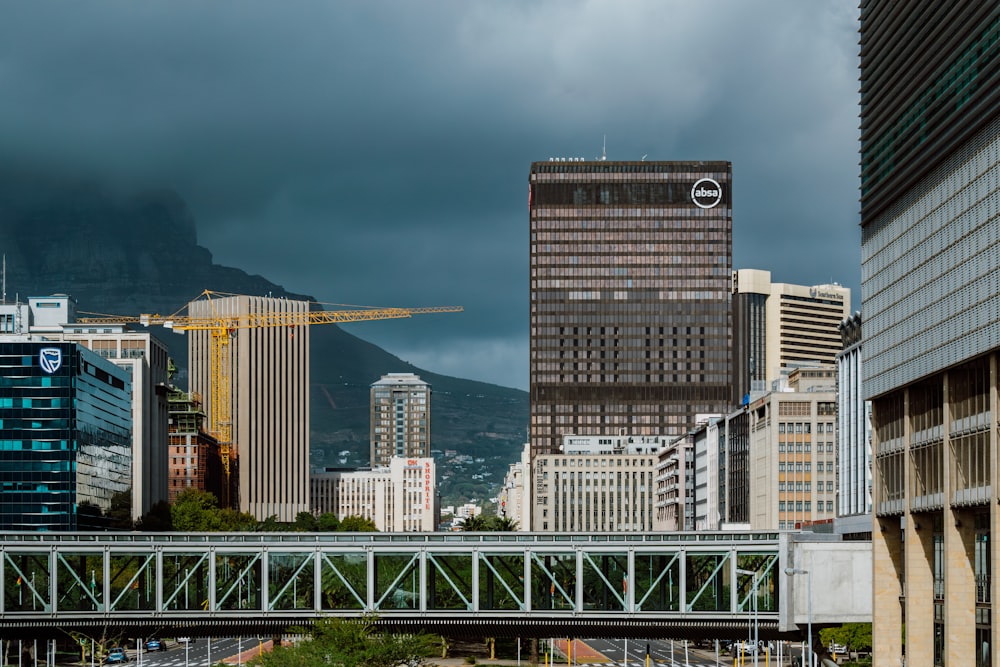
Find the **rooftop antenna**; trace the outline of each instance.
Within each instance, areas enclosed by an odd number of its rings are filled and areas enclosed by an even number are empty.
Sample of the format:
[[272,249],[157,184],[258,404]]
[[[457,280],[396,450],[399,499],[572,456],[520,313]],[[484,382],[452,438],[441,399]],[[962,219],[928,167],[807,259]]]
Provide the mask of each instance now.
[[2,275],[2,300],[3,304],[6,304],[6,255],[4,252],[3,256]]
[[603,141],[602,152],[601,161],[606,161],[606,134],[604,134]]

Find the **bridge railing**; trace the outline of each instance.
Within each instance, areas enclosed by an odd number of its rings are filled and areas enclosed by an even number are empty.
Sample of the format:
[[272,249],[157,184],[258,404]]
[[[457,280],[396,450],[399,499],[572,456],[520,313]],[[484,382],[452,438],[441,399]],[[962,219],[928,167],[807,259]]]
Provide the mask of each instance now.
[[410,614],[521,616],[586,616],[745,617],[755,605],[760,619],[777,618],[782,566],[779,533],[709,533],[561,535],[524,533],[342,534],[3,534],[0,543],[0,623],[83,616],[110,619],[139,615],[163,617],[216,618],[276,615],[309,618],[319,615]]

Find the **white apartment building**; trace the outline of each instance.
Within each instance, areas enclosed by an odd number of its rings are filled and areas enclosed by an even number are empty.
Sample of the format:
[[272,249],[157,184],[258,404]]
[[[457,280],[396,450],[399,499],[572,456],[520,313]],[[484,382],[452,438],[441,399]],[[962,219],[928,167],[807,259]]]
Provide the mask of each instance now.
[[392,457],[388,465],[365,470],[333,470],[313,473],[310,479],[313,514],[333,513],[340,519],[350,516],[359,516],[370,519],[380,532],[431,532],[437,529],[439,513],[437,503],[435,460],[429,457],[412,458]]
[[530,444],[526,443],[522,451],[520,459],[509,466],[498,500],[497,513],[499,517],[507,518],[517,523],[518,530],[531,530]]
[[653,530],[653,501],[656,452],[664,446],[668,436],[599,436],[564,436],[560,454],[536,454],[532,462],[531,530],[557,532],[569,531],[610,532]]
[[838,419],[837,442],[838,496],[836,530],[840,533],[862,536],[872,534],[872,413],[871,402],[864,400],[862,386],[862,324],[860,312],[841,323],[841,330],[844,350],[837,356],[838,402]]

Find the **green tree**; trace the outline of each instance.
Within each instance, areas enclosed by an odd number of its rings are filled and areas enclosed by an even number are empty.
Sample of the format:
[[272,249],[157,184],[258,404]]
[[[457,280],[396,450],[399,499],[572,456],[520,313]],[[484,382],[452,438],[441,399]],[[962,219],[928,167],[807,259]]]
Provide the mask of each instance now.
[[317,528],[317,519],[311,512],[305,511],[297,513],[293,526],[293,530],[300,532],[314,532]]
[[439,649],[441,639],[436,636],[423,633],[411,634],[380,634],[375,631],[374,619],[368,618],[357,619],[325,618],[319,620],[313,628],[310,638],[291,646],[282,646],[251,660],[248,664],[263,667],[309,667],[321,665],[336,665],[340,667],[396,667],[402,664],[423,664],[424,659],[435,654]]
[[323,532],[333,532],[338,530],[340,522],[336,515],[331,512],[325,512],[316,519],[316,530]]
[[152,505],[148,513],[141,516],[136,523],[136,530],[151,532],[163,532],[173,530],[171,512],[171,506],[165,501],[159,501]]
[[374,522],[370,519],[355,515],[345,517],[339,523],[337,530],[339,532],[378,532]]
[[834,643],[846,646],[849,651],[870,651],[872,647],[872,623],[848,623],[838,627],[825,628],[820,631],[820,639],[823,645],[827,647]]
[[462,524],[462,530],[468,532],[481,532],[490,530],[487,518],[480,514],[467,517]]
[[171,508],[171,519],[174,530],[184,532],[255,531],[258,527],[258,523],[254,517],[248,513],[242,513],[229,508],[219,509],[217,500],[213,494],[193,488],[183,490],[178,496]]

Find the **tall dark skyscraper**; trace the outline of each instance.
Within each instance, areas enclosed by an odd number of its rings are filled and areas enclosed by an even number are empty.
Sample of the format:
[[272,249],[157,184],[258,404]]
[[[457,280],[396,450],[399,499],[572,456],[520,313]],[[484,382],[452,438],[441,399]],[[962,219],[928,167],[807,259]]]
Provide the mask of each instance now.
[[998,595],[991,578],[1000,563],[991,533],[998,524],[998,378],[1000,374],[1000,3],[995,1],[905,2],[862,0],[860,33],[863,380],[864,397],[872,400],[873,452],[874,665],[899,665],[905,650],[906,665],[996,665]]
[[730,284],[732,260],[731,162],[622,162],[561,159],[532,163],[529,180],[530,254],[530,442],[532,454],[558,453],[564,435],[682,435],[693,425],[697,414],[722,412],[733,404],[732,385]]

